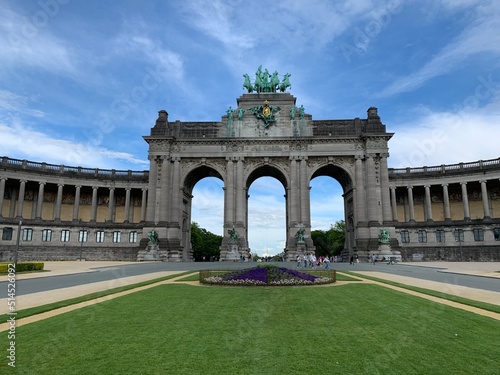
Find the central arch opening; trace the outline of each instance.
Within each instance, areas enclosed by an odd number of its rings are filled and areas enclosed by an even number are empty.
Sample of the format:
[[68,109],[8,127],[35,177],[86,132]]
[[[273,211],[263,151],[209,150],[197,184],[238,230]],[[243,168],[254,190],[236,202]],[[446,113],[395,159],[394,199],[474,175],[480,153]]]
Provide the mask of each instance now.
[[251,253],[261,256],[272,256],[280,254],[284,251],[287,233],[286,232],[286,206],[285,191],[287,184],[284,174],[277,168],[268,164],[264,164],[255,169],[248,177],[246,185],[248,198],[247,205],[247,213],[248,211],[247,223],[248,233],[247,237]]
[[310,183],[311,217],[311,232],[316,248],[316,255],[329,256],[341,256],[339,259],[348,251],[353,242],[353,191],[352,179],[346,171],[338,166],[329,164],[320,168],[312,175]]
[[283,185],[275,177],[264,176],[253,181],[248,191],[248,239],[251,252],[260,256],[274,256],[284,251],[286,239],[286,224],[285,193]]

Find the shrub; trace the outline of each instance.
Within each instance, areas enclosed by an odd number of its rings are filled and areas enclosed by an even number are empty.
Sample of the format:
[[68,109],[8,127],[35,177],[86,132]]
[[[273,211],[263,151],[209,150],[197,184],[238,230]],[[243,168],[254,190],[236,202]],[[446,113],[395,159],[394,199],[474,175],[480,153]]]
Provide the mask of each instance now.
[[[42,262],[18,262],[16,265],[16,272],[38,271],[42,271],[44,268],[44,263]],[[4,263],[0,263],[0,273],[6,273],[8,272],[9,264],[13,264],[14,263],[10,263],[2,262]]]

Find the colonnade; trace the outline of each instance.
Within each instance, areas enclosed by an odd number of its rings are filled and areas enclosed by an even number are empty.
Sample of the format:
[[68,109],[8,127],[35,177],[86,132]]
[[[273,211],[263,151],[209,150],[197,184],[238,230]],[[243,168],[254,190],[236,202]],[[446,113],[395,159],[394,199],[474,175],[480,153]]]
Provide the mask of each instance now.
[[38,189],[33,191],[33,200],[30,217],[26,217],[24,210],[26,209],[25,202],[26,186],[29,181],[25,179],[17,180],[10,184],[13,193],[10,197],[10,203],[9,214],[6,216],[2,215],[5,202],[5,190],[8,177],[0,177],[0,217],[4,217],[20,219],[50,220],[56,223],[61,222],[61,210],[63,203],[63,192],[74,194],[72,213],[72,222],[80,222],[80,217],[81,205],[80,201],[82,188],[92,188],[92,193],[90,215],[90,222],[97,222],[98,200],[98,192],[106,189],[108,198],[107,209],[106,222],[115,222],[116,203],[115,194],[116,190],[124,190],[125,195],[124,212],[124,223],[133,222],[132,196],[132,192],[136,190],[141,190],[141,205],[140,222],[144,221],[146,215],[147,187],[114,186],[110,187],[93,185],[86,186],[82,184],[73,185],[64,183],[51,183],[57,186],[57,191],[53,209],[52,217],[43,219],[42,215],[45,202],[43,198],[46,191],[46,185],[50,183],[43,181],[32,181],[38,184]]
[[[434,222],[432,198],[431,197],[431,186],[441,186],[442,201],[443,205],[442,208],[445,222],[450,222],[456,220],[470,221],[472,216],[469,199],[470,190],[467,185],[475,182],[480,184],[480,192],[482,204],[482,217],[478,217],[478,211],[474,212],[475,217],[486,221],[492,218],[491,210],[492,202],[489,198],[488,180],[484,179],[478,181],[473,181],[445,182],[440,184],[432,185],[428,183],[416,186],[414,183],[406,186],[399,186],[391,185],[390,190],[392,217],[393,221],[398,221],[397,202],[397,189],[406,189],[405,193],[398,190],[401,194],[405,194],[407,205],[405,205],[405,220],[412,223],[416,222],[415,215],[415,209],[414,190],[416,187],[424,189],[424,196],[423,209],[425,222]],[[458,184],[460,187],[460,197],[462,202],[463,218],[452,217],[449,189],[450,184]],[[500,210],[500,200],[498,204]]]

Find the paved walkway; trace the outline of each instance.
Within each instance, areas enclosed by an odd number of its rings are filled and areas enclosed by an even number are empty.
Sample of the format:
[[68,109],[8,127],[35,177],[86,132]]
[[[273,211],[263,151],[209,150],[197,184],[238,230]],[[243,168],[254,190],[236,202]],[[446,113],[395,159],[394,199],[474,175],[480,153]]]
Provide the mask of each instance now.
[[[141,282],[177,273],[183,271],[164,271],[135,276],[116,279],[108,281],[85,284],[80,286],[64,288],[45,292],[24,295],[16,297],[16,308],[20,310],[81,296],[91,293]],[[378,272],[374,269],[373,271],[358,273],[405,284],[439,291],[479,301],[500,305],[500,293],[436,282]],[[96,268],[111,268],[131,264],[136,264],[135,262],[87,261],[62,261],[58,262],[45,262],[45,268],[48,272],[38,273],[20,274],[16,276],[17,280],[87,272],[94,272]],[[414,266],[436,267],[445,272],[467,274],[488,277],[498,277],[500,283],[500,262],[469,262],[465,263],[455,262],[413,262],[408,264]],[[7,313],[7,299],[0,299],[0,313]],[[1,276],[0,281],[5,281],[8,276]],[[185,271],[190,271],[187,266]]]

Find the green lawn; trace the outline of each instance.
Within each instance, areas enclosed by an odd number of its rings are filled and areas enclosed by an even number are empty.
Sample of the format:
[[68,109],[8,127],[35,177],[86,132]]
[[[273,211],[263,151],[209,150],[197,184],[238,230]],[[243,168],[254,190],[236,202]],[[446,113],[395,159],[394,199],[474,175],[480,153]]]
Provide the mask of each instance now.
[[[196,286],[173,284],[160,286],[17,328],[16,335],[16,372],[8,368],[5,354],[0,360],[0,373],[56,374],[223,374],[302,374],[497,374],[500,367],[500,351],[499,342],[500,322],[375,285],[363,283],[353,283],[347,285],[323,287],[257,288],[219,287],[200,288]],[[8,349],[5,331],[0,339],[2,349]]]

